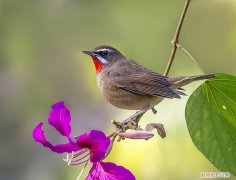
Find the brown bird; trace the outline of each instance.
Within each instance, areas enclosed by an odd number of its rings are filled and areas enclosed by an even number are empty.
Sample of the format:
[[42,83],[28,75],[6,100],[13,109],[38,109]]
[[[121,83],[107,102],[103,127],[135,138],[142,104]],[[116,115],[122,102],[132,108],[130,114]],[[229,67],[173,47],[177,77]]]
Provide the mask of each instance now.
[[91,56],[95,65],[97,77],[97,83],[100,90],[105,99],[113,105],[119,108],[131,110],[139,110],[138,115],[141,115],[149,109],[153,109],[153,113],[156,113],[154,106],[161,102],[165,98],[181,98],[181,95],[185,95],[181,87],[192,82],[197,80],[201,80],[211,78],[215,76],[214,74],[202,75],[189,76],[171,77],[164,76],[148,69],[132,60],[130,60],[121,53],[116,49],[110,46],[100,46],[88,51],[84,51],[82,52]]

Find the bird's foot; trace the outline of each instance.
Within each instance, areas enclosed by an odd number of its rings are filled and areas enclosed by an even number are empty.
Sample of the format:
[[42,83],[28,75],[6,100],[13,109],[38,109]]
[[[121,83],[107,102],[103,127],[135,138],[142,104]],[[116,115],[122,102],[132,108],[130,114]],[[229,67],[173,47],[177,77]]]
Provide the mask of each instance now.
[[138,122],[139,124],[139,121],[143,115],[147,110],[148,109],[142,109],[144,110],[140,110],[138,111],[134,114],[130,116],[130,117],[119,123],[120,127],[120,129],[124,132],[128,129],[139,129]]
[[123,132],[124,132],[128,129],[130,129],[135,130],[139,128],[138,124],[135,120],[132,120],[128,121],[123,121],[119,123],[119,127],[120,125],[119,129]]

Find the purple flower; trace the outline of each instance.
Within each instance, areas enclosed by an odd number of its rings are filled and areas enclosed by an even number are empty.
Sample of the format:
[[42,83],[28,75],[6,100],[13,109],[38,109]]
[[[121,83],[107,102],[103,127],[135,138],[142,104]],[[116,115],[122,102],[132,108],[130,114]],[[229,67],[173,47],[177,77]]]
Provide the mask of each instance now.
[[85,149],[89,149],[90,151],[90,161],[94,163],[95,162],[97,162],[103,160],[106,156],[107,151],[110,145],[110,138],[106,137],[104,133],[100,131],[92,130],[88,133],[86,133],[79,136],[77,142],[78,142],[78,146]]
[[135,180],[135,178],[133,174],[128,170],[125,168],[121,166],[117,166],[116,164],[109,162],[96,162],[98,163],[94,163],[87,177],[86,176],[86,180]]
[[77,151],[81,149],[81,148],[78,147],[77,144],[71,143],[70,142],[65,144],[52,145],[49,141],[46,140],[45,136],[45,132],[42,130],[43,122],[40,122],[34,129],[33,133],[33,137],[36,142],[40,142],[43,146],[50,148],[53,152],[60,153],[65,153],[63,152],[71,153],[73,151]]
[[80,135],[76,138],[71,137],[71,128],[70,124],[71,118],[69,110],[65,107],[64,102],[58,102],[53,105],[51,110],[49,114],[48,120],[49,124],[53,126],[61,135],[67,137],[68,141],[67,143],[55,145],[51,144],[45,137],[45,132],[42,130],[43,122],[40,122],[34,129],[32,134],[35,141],[40,143],[44,146],[48,148],[52,151],[58,153],[71,153],[71,157],[67,158],[68,165],[75,165],[90,161],[93,165],[86,179],[89,180],[135,180],[135,178],[131,172],[125,168],[121,166],[117,166],[116,164],[108,162],[101,162],[106,157],[109,150],[110,144],[110,138],[106,136],[103,132],[96,130],[91,130],[90,132]]

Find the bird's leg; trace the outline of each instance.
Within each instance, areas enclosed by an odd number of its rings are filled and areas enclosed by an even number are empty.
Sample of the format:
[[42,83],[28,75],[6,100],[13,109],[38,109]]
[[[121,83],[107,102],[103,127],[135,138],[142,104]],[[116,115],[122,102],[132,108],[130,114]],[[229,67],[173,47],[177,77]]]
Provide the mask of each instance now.
[[128,118],[121,122],[121,123],[125,125],[126,124],[132,121],[136,122],[140,120],[140,119],[147,110],[148,109],[142,109],[144,110],[140,110],[136,112],[136,113],[132,115]]
[[144,111],[140,114],[135,117],[136,118],[131,121],[134,123],[137,127],[138,125],[138,124],[143,115],[145,114],[147,110]]
[[125,127],[124,126],[129,124],[134,126],[138,127],[138,124],[141,118],[146,112],[148,109],[149,108],[144,108],[140,110],[136,112],[136,113],[132,115],[128,118],[121,122],[120,125],[122,130],[125,131]]

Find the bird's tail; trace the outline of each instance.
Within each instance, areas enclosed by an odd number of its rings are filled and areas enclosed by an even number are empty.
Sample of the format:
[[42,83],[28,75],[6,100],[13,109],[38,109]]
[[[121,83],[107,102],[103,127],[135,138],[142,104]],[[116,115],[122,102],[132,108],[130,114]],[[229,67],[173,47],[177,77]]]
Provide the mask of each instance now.
[[205,75],[197,75],[189,76],[173,77],[169,77],[168,80],[171,85],[171,87],[173,87],[175,89],[179,88],[188,84],[194,81],[207,79],[212,78],[216,77],[215,76],[215,74],[209,74]]

